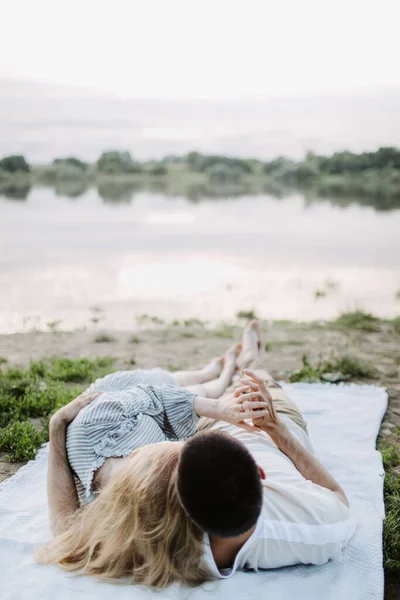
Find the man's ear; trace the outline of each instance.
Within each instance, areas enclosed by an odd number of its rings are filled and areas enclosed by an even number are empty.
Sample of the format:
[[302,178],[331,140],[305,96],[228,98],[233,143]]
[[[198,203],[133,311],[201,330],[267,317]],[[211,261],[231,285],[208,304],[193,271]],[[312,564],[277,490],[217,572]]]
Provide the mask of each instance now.
[[258,468],[260,475],[261,479],[264,480],[266,479],[266,475],[265,472],[261,466],[257,465],[258,467]]

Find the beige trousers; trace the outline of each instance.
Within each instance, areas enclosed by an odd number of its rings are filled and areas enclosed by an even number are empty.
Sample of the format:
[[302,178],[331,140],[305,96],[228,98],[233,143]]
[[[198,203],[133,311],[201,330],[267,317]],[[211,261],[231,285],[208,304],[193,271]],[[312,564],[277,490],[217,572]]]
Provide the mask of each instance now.
[[[274,404],[277,413],[288,417],[295,423],[298,425],[307,433],[307,425],[300,410],[292,400],[291,401],[278,383],[277,384],[268,371],[259,366],[259,361],[252,363],[249,369],[256,373],[258,377],[264,380],[272,397]],[[217,422],[216,420],[204,417],[201,417],[197,427],[197,431],[203,431],[207,430]],[[238,381],[234,381],[224,394],[224,396],[231,396],[235,389],[241,385]]]

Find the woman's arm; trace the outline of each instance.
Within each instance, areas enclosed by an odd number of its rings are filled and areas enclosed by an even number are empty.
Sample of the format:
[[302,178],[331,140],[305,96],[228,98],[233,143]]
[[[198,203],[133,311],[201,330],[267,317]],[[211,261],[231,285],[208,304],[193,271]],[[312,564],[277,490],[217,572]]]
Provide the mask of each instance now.
[[61,533],[65,519],[79,508],[79,503],[76,488],[71,470],[68,462],[66,450],[66,434],[67,424],[53,418],[50,423],[49,432],[50,443],[49,444],[49,456],[48,469],[47,490],[49,510],[50,526],[53,536]]
[[47,490],[49,510],[50,526],[53,535],[57,535],[62,532],[65,521],[79,508],[79,502],[74,480],[67,456],[66,447],[66,432],[68,424],[72,422],[82,408],[97,398],[101,394],[97,393],[90,395],[82,395],[55,413],[50,420],[49,429],[49,450],[48,471]]

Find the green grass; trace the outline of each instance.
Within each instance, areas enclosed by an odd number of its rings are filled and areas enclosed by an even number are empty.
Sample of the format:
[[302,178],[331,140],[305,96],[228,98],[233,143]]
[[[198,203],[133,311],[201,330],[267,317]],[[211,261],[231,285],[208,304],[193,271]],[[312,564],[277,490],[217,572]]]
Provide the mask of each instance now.
[[186,327],[196,326],[200,327],[204,327],[204,321],[200,320],[202,319],[195,318],[191,318],[183,321],[183,325]]
[[390,321],[391,324],[394,330],[397,334],[400,334],[400,316],[398,316]]
[[300,369],[288,373],[290,382],[317,382],[326,381],[334,383],[346,380],[364,378],[370,379],[378,376],[378,372],[372,364],[348,353],[340,356],[334,356],[329,359],[321,359],[317,362],[313,364],[305,354],[302,359],[303,365]]
[[280,348],[291,345],[294,346],[301,346],[306,344],[306,342],[302,340],[293,339],[289,339],[287,340],[270,340],[265,342],[264,347],[267,352],[272,350],[275,348]]
[[358,330],[366,332],[376,332],[380,330],[380,320],[376,317],[370,313],[366,313],[360,310],[356,310],[356,311],[344,313],[338,317],[334,323],[337,326],[341,328],[352,329]]
[[219,327],[213,332],[216,337],[219,337],[229,339],[233,339],[235,332],[235,326],[224,323],[221,323]]
[[116,341],[116,338],[108,334],[104,333],[100,333],[94,338],[94,342],[97,343],[111,343]]
[[179,371],[183,370],[183,367],[179,365],[172,363],[168,363],[166,368],[167,368],[168,371],[173,372]]
[[[0,370],[0,452],[6,452],[10,461],[25,461],[33,458],[40,445],[48,439],[48,419],[56,410],[76,397],[93,380],[104,375],[112,370],[114,359],[107,357],[94,360],[83,359],[55,358],[47,360],[33,361],[27,369],[11,367]],[[33,426],[31,419],[41,419],[39,427]]]
[[129,343],[134,344],[139,344],[141,342],[140,338],[134,335],[130,337],[129,342]]
[[386,512],[386,518],[384,522],[383,540],[384,542],[384,563],[387,570],[400,573],[400,440],[390,446],[381,449],[381,451],[385,472],[384,492]]

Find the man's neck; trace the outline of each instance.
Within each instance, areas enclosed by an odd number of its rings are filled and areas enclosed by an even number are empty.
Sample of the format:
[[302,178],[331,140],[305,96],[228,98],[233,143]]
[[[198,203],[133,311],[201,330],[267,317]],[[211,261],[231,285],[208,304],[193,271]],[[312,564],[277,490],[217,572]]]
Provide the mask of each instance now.
[[238,536],[227,538],[222,538],[210,535],[209,537],[212,553],[216,564],[219,569],[228,568],[233,564],[237,554],[254,532],[256,528],[256,523],[250,530]]

